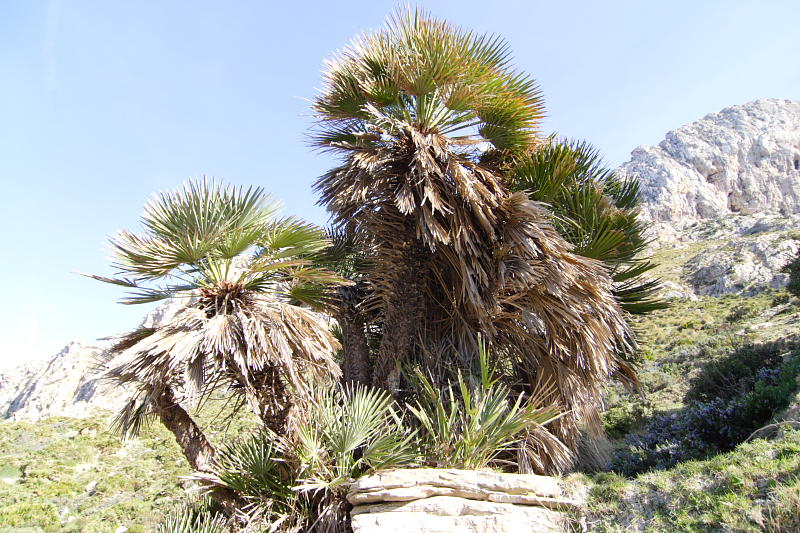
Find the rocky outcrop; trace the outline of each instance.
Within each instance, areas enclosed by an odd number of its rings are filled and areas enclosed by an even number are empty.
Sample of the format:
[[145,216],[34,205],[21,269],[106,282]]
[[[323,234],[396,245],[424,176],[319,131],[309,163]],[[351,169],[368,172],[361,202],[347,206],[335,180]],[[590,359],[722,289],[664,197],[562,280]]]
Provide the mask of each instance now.
[[50,360],[43,364],[19,367],[0,375],[0,418],[34,421],[49,416],[85,417],[104,409],[115,409],[121,405],[120,392],[110,384],[98,379],[94,370],[103,353],[103,349],[76,341],[70,343]]
[[[115,385],[99,378],[97,371],[98,362],[105,359],[104,348],[77,341],[73,341],[47,362],[18,367],[0,374],[0,418],[34,421],[50,416],[87,417],[104,410],[118,410],[127,397]],[[169,299],[146,314],[139,327],[154,327],[166,320],[171,319],[180,308],[189,302],[185,299]]]
[[669,298],[694,298],[698,296],[718,296],[731,293],[750,295],[769,289],[777,289],[785,286],[789,277],[780,269],[795,256],[800,245],[800,216],[783,217],[774,215],[730,215],[724,218],[700,221],[680,229],[661,225],[653,251],[656,262],[671,265],[671,269],[661,269],[660,275],[665,279],[665,296]]
[[525,531],[548,532],[563,531],[567,517],[566,512],[579,506],[578,502],[564,496],[563,490],[556,479],[544,476],[449,469],[413,469],[389,471],[361,478],[351,485],[347,498],[353,506],[351,513],[353,533],[407,533],[411,531],[425,533],[440,533],[456,531],[499,533]]
[[788,282],[788,274],[782,273],[781,268],[797,253],[798,242],[783,235],[774,233],[761,235],[748,239],[733,239],[720,244],[710,246],[687,261],[683,268],[685,278],[696,294],[716,296],[733,293],[750,296],[768,289],[776,289],[784,287]]
[[767,289],[784,287],[788,277],[779,270],[797,252],[798,242],[791,238],[800,235],[800,103],[786,100],[766,99],[727,108],[670,132],[658,146],[642,146],[633,151],[631,160],[618,169],[620,173],[636,175],[640,180],[642,218],[650,221],[649,232],[655,254],[679,256],[674,277],[667,274],[665,296],[682,298],[733,293],[751,295]]
[[742,105],[733,106],[667,133],[665,139],[657,146],[641,146],[633,151],[631,160],[620,167],[620,172],[639,176],[644,216],[655,222],[666,221],[677,227],[700,220],[717,218],[732,214],[773,213],[785,216],[800,213],[800,102],[774,99],[764,99]]

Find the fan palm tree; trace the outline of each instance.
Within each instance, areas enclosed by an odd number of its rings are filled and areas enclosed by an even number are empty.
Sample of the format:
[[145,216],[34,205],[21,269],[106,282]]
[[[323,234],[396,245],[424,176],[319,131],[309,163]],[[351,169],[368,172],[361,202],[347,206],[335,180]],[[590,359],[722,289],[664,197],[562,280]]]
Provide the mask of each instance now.
[[289,412],[316,384],[329,382],[341,373],[332,356],[339,347],[324,316],[317,312],[326,304],[326,287],[342,281],[330,271],[313,266],[308,258],[329,245],[319,228],[293,218],[277,218],[277,206],[258,188],[233,187],[207,180],[189,181],[183,188],[155,196],[146,206],[142,221],[145,230],[139,234],[122,231],[110,241],[117,277],[90,277],[130,289],[122,304],[136,304],[172,298],[183,303],[173,317],[151,328],[142,327],[118,339],[105,366],[105,376],[133,388],[133,395],[115,420],[124,434],[136,433],[147,418],[156,415],[172,431],[195,470],[206,470],[216,452],[182,405],[200,401],[222,386],[244,398],[272,432],[285,432]]
[[[343,161],[315,183],[336,228],[359,242],[368,259],[361,274],[366,291],[359,307],[381,334],[372,369],[372,383],[399,392],[400,364],[412,358],[423,361],[434,375],[439,368],[444,383],[448,367],[475,364],[479,334],[490,342],[499,365],[516,387],[531,393],[548,381],[557,385],[547,399],[569,414],[550,425],[574,449],[580,419],[599,429],[597,411],[601,386],[619,368],[615,350],[632,342],[624,313],[613,295],[613,283],[601,262],[571,252],[572,246],[557,232],[545,207],[510,187],[510,166],[544,141],[536,134],[544,104],[534,80],[512,68],[507,44],[499,37],[475,35],[411,9],[391,16],[384,30],[357,38],[327,63],[323,88],[313,105],[319,120],[313,139],[318,147],[339,154]],[[351,351],[345,346],[345,366]]]

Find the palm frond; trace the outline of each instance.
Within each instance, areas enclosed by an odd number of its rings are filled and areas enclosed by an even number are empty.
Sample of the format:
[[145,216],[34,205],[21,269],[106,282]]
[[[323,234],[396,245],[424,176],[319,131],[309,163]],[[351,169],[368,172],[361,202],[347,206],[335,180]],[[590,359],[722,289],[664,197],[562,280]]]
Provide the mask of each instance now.
[[199,511],[189,505],[185,505],[169,513],[165,519],[156,527],[155,533],[225,533],[227,528],[227,519],[221,514],[205,511]]
[[337,490],[353,479],[370,472],[388,467],[413,464],[418,456],[414,433],[406,431],[394,407],[394,400],[387,392],[362,386],[349,385],[329,387],[320,391],[306,416],[308,421],[299,426],[297,433],[298,439],[296,452],[302,464],[300,490]]
[[[552,386],[536,391],[529,398],[518,394],[515,399],[508,387],[498,381],[490,365],[487,347],[481,342],[479,348],[479,380],[470,381],[459,372],[456,383],[449,383],[442,388],[437,387],[430,378],[417,368],[413,379],[417,398],[416,404],[407,406],[420,426],[423,455],[435,466],[474,469],[484,468],[495,463],[505,452],[519,449],[521,440],[530,433],[562,416],[557,409],[543,403],[544,396],[552,393]],[[555,451],[560,451],[565,447],[553,438]],[[549,449],[548,455],[553,455],[554,451]]]
[[247,502],[246,507],[238,510],[252,520],[259,519],[273,522],[297,510],[296,493],[291,489],[295,484],[292,468],[287,464],[284,458],[286,454],[279,441],[273,434],[257,433],[229,444],[220,450],[209,472],[197,472],[188,478],[200,481],[204,491],[209,492],[218,487],[232,490]]
[[603,261],[617,285],[613,288],[620,304],[627,312],[638,314],[665,307],[666,303],[658,296],[660,282],[651,279],[645,274],[655,266],[643,254],[648,243],[644,236],[644,225],[638,218],[639,182],[632,176],[621,177],[604,166],[597,150],[587,143],[553,138],[517,161],[510,175],[510,185],[512,189],[526,192],[531,199],[547,203],[553,211],[553,221],[560,234],[573,245],[576,254]]

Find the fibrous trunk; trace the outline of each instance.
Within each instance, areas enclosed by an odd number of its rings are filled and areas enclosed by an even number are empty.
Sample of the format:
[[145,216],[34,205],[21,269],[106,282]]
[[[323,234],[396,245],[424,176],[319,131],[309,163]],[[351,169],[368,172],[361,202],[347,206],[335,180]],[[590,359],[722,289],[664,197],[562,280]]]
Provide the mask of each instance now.
[[[202,430],[178,402],[173,390],[167,386],[155,400],[155,407],[161,421],[168,430],[172,432],[184,455],[193,469],[197,471],[209,471],[213,465],[216,454],[216,450],[206,437]],[[229,515],[233,515],[237,507],[243,503],[233,491],[220,487],[215,487],[210,494],[223,508]]]
[[339,287],[339,294],[336,317],[342,332],[343,364],[343,384],[351,383],[363,385],[369,385],[372,380],[372,371],[370,359],[370,353],[366,335],[366,321],[358,306],[362,296],[359,285]]
[[193,469],[200,471],[207,471],[211,465],[217,452],[191,417],[179,404],[172,389],[167,386],[158,398],[156,404],[158,415],[161,421],[174,435],[180,447]]
[[420,244],[415,243],[405,247],[402,251],[403,259],[398,263],[391,284],[393,289],[388,292],[392,295],[391,301],[384,302],[385,308],[383,319],[383,334],[373,376],[373,386],[384,388],[396,396],[400,388],[400,366],[410,354],[416,342],[420,324],[424,316],[423,294],[426,271],[424,250]]

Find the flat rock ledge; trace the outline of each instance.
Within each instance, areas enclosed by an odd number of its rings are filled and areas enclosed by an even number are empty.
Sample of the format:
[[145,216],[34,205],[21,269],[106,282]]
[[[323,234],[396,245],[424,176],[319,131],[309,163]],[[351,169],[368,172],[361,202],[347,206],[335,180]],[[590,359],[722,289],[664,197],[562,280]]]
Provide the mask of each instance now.
[[565,497],[561,487],[555,478],[545,476],[450,469],[407,469],[382,472],[359,479],[351,485],[347,498],[353,506],[351,513],[353,533],[445,533],[465,531],[474,533],[553,532],[563,531],[568,512],[580,508],[580,502]]

